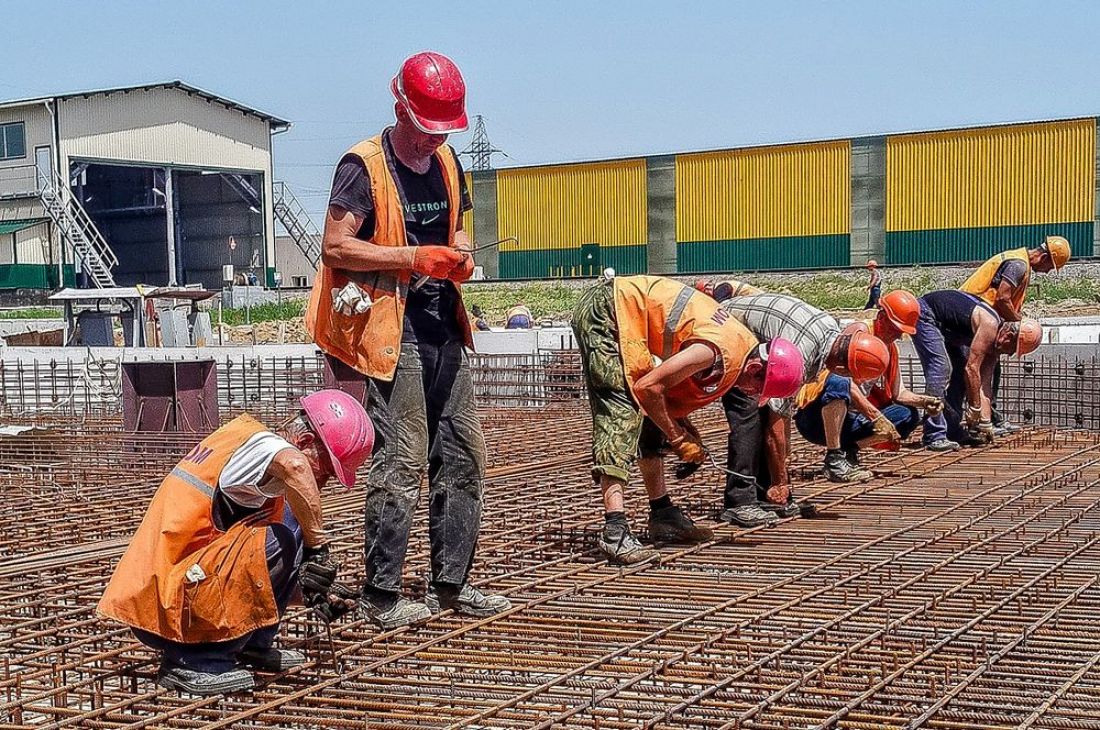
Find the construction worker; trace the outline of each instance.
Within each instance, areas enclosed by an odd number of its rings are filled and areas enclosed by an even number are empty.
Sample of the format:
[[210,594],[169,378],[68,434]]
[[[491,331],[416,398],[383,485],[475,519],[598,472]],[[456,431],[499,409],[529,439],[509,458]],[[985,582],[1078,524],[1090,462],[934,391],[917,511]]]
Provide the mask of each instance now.
[[878,305],[881,293],[882,283],[882,276],[878,269],[878,265],[876,260],[872,259],[867,262],[866,267],[870,273],[869,281],[867,286],[868,294],[868,299],[863,309],[866,310],[875,309]]
[[729,279],[720,281],[714,285],[711,294],[715,300],[721,303],[733,298],[743,296],[748,296],[763,293],[763,290],[748,283],[737,280]]
[[474,325],[477,330],[482,331],[490,331],[491,327],[490,326],[485,318],[484,313],[480,306],[476,304],[472,306],[470,311],[474,318]]
[[[323,237],[322,261],[308,307],[305,324],[339,382],[362,384],[368,411],[379,433],[378,453],[368,477],[365,529],[365,581],[361,603],[367,616],[385,630],[423,620],[442,607],[479,618],[510,608],[507,598],[485,594],[467,583],[481,522],[485,449],[465,348],[474,346],[460,288],[474,270],[470,238],[462,229],[462,212],[472,208],[462,171],[446,135],[466,130],[465,84],[457,66],[442,54],[422,51],[405,60],[391,84],[395,100],[396,125],[353,147],[337,166]],[[413,515],[425,470],[429,485],[428,519],[431,548],[431,581],[423,604],[401,596],[402,572]]]
[[712,539],[712,531],[695,525],[668,497],[660,453],[667,446],[687,465],[702,465],[705,455],[703,444],[687,415],[713,401],[734,385],[753,398],[790,396],[801,382],[801,356],[790,343],[774,338],[764,345],[710,298],[675,280],[654,276],[617,276],[610,282],[599,282],[583,292],[573,315],[572,326],[580,348],[593,418],[593,476],[602,489],[606,521],[598,547],[612,562],[630,564],[656,557],[656,551],[644,547],[632,533],[625,515],[623,496],[631,464],[640,453],[639,466],[650,502],[649,533],[656,543],[697,543]]
[[509,309],[506,314],[506,329],[531,329],[532,325],[532,316],[530,311],[525,305],[518,305]]
[[[793,516],[800,512],[790,490],[787,472],[790,426],[794,408],[793,399],[772,399],[765,408],[749,393],[733,387],[722,399],[729,427],[727,475],[722,519],[741,527],[753,527],[774,522],[778,516]],[[889,357],[885,344],[867,331],[864,325],[854,324],[843,330],[832,316],[791,296],[767,293],[731,298],[721,305],[761,341],[779,338],[792,342],[802,355],[804,366],[800,385],[816,381],[823,369],[852,378],[857,384],[878,379],[885,372]],[[841,450],[827,454],[826,470],[832,480],[849,481],[857,476]]]
[[913,341],[923,368],[927,392],[944,401],[944,412],[924,418],[923,440],[926,447],[935,451],[949,451],[959,448],[961,444],[976,444],[991,441],[994,435],[991,407],[993,365],[1000,354],[1014,354],[1018,357],[1033,351],[1041,344],[1042,332],[1040,324],[1034,319],[1006,322],[989,305],[972,294],[956,290],[941,290],[928,293],[919,298],[921,311]]
[[921,308],[916,297],[908,291],[893,290],[880,298],[876,315],[871,324],[871,332],[886,345],[890,362],[881,378],[857,386],[848,378],[825,370],[814,383],[803,386],[798,396],[795,423],[801,435],[810,442],[825,446],[831,452],[842,451],[855,472],[849,475],[854,479],[868,479],[874,474],[859,468],[859,449],[871,447],[893,450],[917,428],[921,421],[918,408],[935,415],[942,410],[942,401],[935,397],[912,392],[902,383],[897,342],[903,334],[914,335]]
[[[1006,322],[1020,321],[1023,317],[1022,310],[1033,270],[1043,273],[1060,271],[1071,258],[1071,246],[1066,238],[1056,235],[1046,236],[1043,245],[1030,249],[1023,247],[1003,252],[992,257],[982,264],[961,286],[960,290],[975,295],[991,307]],[[1000,367],[999,361],[995,366],[992,383],[994,428],[999,432],[1010,432],[1019,429],[1002,418],[996,407],[996,397],[999,389]]]
[[332,475],[347,488],[354,484],[356,471],[370,456],[374,441],[373,425],[359,402],[341,391],[323,390],[301,398],[301,411],[272,431],[249,415],[238,416],[203,440],[178,463],[161,484],[98,604],[98,614],[127,624],[141,642],[162,652],[158,684],[204,696],[252,688],[253,675],[241,665],[276,672],[304,663],[302,652],[273,647],[281,616],[300,588],[302,599],[328,621],[355,606],[354,592],[332,593],[338,566],[329,551],[320,502],[320,489]]

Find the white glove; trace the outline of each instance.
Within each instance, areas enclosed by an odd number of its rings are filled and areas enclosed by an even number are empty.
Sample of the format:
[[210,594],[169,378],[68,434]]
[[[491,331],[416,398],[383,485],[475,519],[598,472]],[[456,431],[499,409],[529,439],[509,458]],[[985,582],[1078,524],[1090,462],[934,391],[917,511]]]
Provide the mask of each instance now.
[[355,282],[350,282],[342,289],[332,288],[332,303],[334,311],[338,312],[345,316],[351,316],[364,313],[371,307],[372,301],[369,296],[361,290]]

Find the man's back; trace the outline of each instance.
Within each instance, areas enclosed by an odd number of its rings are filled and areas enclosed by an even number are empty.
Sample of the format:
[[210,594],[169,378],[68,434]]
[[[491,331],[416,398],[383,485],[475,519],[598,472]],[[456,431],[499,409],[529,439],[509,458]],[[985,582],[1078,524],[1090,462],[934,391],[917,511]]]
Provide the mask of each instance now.
[[768,293],[738,297],[725,301],[722,306],[728,310],[761,341],[769,341],[777,337],[781,337],[793,343],[802,354],[805,366],[804,381],[812,381],[824,366],[825,360],[835,340],[840,334],[839,324],[832,316],[792,296]]

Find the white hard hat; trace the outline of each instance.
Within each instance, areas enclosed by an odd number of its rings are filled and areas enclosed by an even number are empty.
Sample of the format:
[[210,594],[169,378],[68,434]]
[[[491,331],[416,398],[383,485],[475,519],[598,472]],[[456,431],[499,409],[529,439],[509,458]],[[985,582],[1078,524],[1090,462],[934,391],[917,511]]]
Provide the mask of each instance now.
[[616,273],[614,269],[610,267],[608,267],[603,270],[602,275],[604,279],[609,280],[613,279],[615,277]]

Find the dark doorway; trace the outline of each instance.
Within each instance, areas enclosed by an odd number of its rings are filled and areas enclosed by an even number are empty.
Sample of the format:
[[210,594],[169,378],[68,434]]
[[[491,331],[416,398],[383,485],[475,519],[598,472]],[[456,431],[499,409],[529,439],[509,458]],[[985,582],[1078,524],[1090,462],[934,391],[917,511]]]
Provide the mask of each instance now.
[[237,273],[255,273],[260,283],[265,281],[263,206],[261,197],[262,175],[176,171],[174,181],[178,213],[176,229],[179,242],[179,284],[200,284],[209,289],[222,288],[222,265],[233,264]]

